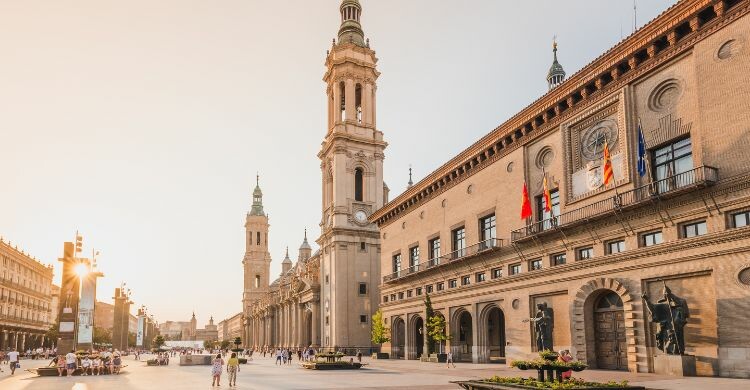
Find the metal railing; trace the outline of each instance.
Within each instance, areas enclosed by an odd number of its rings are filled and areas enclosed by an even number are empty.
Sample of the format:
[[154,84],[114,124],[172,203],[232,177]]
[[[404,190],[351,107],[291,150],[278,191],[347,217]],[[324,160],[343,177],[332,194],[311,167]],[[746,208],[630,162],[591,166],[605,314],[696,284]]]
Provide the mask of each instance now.
[[583,207],[565,212],[555,217],[536,222],[511,232],[511,238],[513,242],[522,240],[559,227],[572,225],[578,222],[586,221],[592,218],[606,215],[618,209],[627,209],[651,200],[673,196],[691,189],[714,185],[718,180],[718,169],[707,166],[701,166],[685,172],[674,175],[593,203]]
[[388,275],[383,276],[383,283],[387,283],[403,277],[445,264],[461,260],[488,251],[501,248],[504,244],[502,239],[493,238],[479,242],[470,246],[463,248],[454,251],[436,258],[430,259],[421,263],[413,265],[405,269],[398,270]]

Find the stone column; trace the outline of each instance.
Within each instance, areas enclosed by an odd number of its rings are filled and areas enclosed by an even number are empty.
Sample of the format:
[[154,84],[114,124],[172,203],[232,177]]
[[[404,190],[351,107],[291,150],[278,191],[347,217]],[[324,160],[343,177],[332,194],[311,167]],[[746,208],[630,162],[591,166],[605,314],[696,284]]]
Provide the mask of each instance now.
[[363,118],[363,124],[368,125],[372,125],[372,119],[373,115],[372,110],[372,84],[366,83],[363,87],[362,96],[363,114],[362,112]]
[[411,334],[409,327],[409,317],[408,313],[403,313],[404,323],[404,360],[413,360],[414,349],[411,344],[412,344],[412,340],[413,336]]
[[355,89],[354,80],[350,79],[346,79],[345,84],[345,96],[346,100],[345,103],[346,115],[346,119],[349,120],[356,121],[355,95]]
[[313,302],[311,309],[312,309],[312,314],[311,318],[312,324],[312,338],[311,342],[315,348],[319,347],[321,343],[321,332],[320,305],[320,301],[316,302]]
[[478,324],[479,322],[477,306],[476,304],[472,306],[471,310],[472,324],[472,362],[476,364],[480,362],[480,348],[478,344],[479,337],[478,336],[478,331],[479,327]]

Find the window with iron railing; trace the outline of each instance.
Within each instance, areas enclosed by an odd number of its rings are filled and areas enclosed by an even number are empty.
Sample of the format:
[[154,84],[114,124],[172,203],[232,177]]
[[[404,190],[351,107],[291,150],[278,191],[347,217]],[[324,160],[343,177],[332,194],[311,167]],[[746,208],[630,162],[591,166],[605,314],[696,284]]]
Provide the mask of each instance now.
[[543,231],[553,227],[553,223],[559,222],[560,210],[560,199],[558,189],[550,190],[550,201],[551,199],[550,211],[546,211],[544,196],[542,195],[536,197],[537,209],[537,221],[542,223],[540,227]]
[[681,174],[685,173],[693,169],[692,146],[690,138],[685,138],[654,150],[653,155],[654,166],[653,171],[657,186],[656,190],[660,193],[664,193],[676,188],[682,187],[689,184],[694,181],[694,177],[685,177]]
[[463,257],[465,254],[466,245],[465,230],[463,226],[452,231],[452,246],[453,252],[451,252],[452,256],[451,255],[452,259]]
[[480,219],[479,222],[480,238],[481,244],[479,250],[489,249],[494,244],[494,240],[496,237],[496,218],[495,214],[491,214]]
[[420,253],[419,246],[416,246],[409,249],[409,270],[410,272],[414,272],[419,270],[419,255]]
[[440,238],[438,237],[428,241],[429,249],[429,265],[432,266],[438,265],[441,254],[440,250],[441,246]]
[[397,275],[398,276],[400,275],[401,265],[401,254],[397,254],[393,256],[392,267],[393,273]]

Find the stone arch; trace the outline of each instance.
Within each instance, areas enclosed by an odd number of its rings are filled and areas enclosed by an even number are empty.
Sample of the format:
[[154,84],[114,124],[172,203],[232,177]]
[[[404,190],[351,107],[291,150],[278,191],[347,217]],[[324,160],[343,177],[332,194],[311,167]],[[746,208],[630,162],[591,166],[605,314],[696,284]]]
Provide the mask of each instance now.
[[595,343],[593,309],[595,301],[604,293],[612,291],[618,294],[623,302],[628,359],[628,372],[638,372],[636,353],[636,333],[635,326],[636,308],[640,303],[626,286],[621,282],[612,278],[597,278],[586,283],[577,291],[572,305],[571,326],[571,332],[573,336],[573,352],[577,360],[583,361],[593,367],[592,362],[596,362],[594,347]]
[[499,304],[494,303],[490,303],[482,307],[478,314],[477,331],[477,341],[478,361],[481,363],[489,363],[496,357],[498,362],[500,359],[505,357],[505,344],[506,340],[505,331],[505,312]]
[[470,311],[463,307],[459,307],[452,313],[450,325],[451,341],[451,350],[454,356],[454,360],[459,361],[472,361],[473,347],[473,323],[475,319]]
[[392,323],[391,330],[392,358],[399,359],[404,358],[405,349],[406,329],[405,322],[403,318],[399,316],[393,318]]
[[406,347],[406,359],[411,360],[419,359],[424,352],[423,350],[424,346],[424,330],[425,319],[419,314],[413,314],[409,319],[407,329],[408,335],[407,339],[408,343]]

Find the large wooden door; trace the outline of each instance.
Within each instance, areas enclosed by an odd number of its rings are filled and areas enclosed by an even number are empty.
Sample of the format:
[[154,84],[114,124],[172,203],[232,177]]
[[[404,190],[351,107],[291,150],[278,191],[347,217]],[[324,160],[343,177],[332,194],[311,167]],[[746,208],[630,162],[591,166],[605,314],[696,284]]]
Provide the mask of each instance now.
[[600,298],[594,312],[595,322],[595,332],[597,367],[600,369],[627,370],[627,350],[624,321],[624,312],[622,302],[619,296],[615,293],[610,293]]

